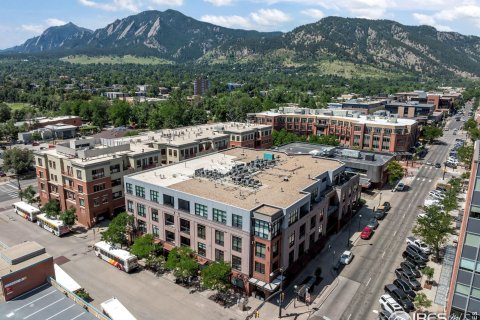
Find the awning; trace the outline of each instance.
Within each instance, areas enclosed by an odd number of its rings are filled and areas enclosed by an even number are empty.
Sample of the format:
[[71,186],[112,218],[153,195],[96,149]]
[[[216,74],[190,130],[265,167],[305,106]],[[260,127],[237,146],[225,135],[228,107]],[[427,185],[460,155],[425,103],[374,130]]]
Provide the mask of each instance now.
[[369,188],[371,185],[371,180],[367,178],[360,177],[359,183],[361,186],[361,187],[365,188]]
[[261,289],[263,289],[272,292],[276,291],[277,289],[280,285],[283,280],[285,280],[285,277],[280,275],[276,278],[270,283],[268,283],[268,284],[260,280],[254,278],[250,278],[249,281],[252,284]]

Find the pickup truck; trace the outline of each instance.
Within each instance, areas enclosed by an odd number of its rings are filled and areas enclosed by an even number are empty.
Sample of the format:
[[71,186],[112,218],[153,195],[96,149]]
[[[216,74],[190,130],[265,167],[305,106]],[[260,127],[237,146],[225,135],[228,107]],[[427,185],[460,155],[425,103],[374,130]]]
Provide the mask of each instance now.
[[424,243],[420,240],[413,237],[407,237],[406,240],[407,244],[417,247],[423,251],[427,255],[431,253],[431,251],[429,247]]

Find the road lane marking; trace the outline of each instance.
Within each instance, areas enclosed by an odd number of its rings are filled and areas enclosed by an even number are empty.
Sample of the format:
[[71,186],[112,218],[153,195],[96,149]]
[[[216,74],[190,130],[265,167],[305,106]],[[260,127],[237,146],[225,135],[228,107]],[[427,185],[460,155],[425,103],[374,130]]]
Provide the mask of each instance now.
[[350,319],[352,315],[353,314],[349,314],[349,317],[348,315],[347,320],[351,320]]
[[425,179],[424,177],[422,181],[425,181]]
[[381,258],[383,259],[386,252],[387,251],[384,251]]
[[397,233],[397,229],[394,233],[394,237]]
[[371,311],[374,312],[372,313],[379,314],[379,311],[374,309],[374,310]]
[[372,278],[370,277],[366,284],[366,286],[367,288]]

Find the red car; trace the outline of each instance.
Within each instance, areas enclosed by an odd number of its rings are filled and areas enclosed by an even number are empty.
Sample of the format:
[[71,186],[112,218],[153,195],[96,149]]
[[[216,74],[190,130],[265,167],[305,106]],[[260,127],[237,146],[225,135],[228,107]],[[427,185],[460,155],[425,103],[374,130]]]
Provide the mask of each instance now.
[[373,230],[369,227],[365,227],[362,231],[360,236],[362,240],[363,239],[366,240],[370,239],[373,233]]

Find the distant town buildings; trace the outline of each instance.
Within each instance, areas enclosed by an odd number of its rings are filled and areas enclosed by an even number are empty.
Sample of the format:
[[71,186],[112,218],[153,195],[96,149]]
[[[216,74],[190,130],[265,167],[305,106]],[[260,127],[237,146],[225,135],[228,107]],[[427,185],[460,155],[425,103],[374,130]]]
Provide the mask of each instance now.
[[346,171],[343,163],[334,159],[317,158],[310,155],[289,155],[276,151],[263,151],[246,148],[237,148],[216,152],[182,162],[126,176],[125,181],[127,212],[135,217],[135,226],[138,234],[151,233],[168,252],[175,247],[185,246],[192,248],[198,254],[198,261],[202,264],[212,261],[223,261],[231,263],[233,271],[232,282],[237,288],[266,297],[276,290],[284,279],[279,268],[286,271],[284,276],[293,278],[305,265],[310,256],[321,249],[329,237],[352,218],[353,210],[360,196],[359,175]]
[[56,149],[34,151],[39,194],[42,205],[52,199],[59,200],[62,211],[75,206],[79,223],[91,228],[100,220],[125,210],[123,183],[123,177],[127,174],[166,164],[170,164],[231,147],[258,148],[268,148],[272,146],[272,126],[240,123],[226,123],[224,124],[204,125],[174,129],[166,129],[154,132],[146,132],[140,135],[132,137],[106,139],[82,138],[55,145]]
[[198,96],[202,96],[208,91],[209,87],[209,81],[207,78],[201,77],[199,77],[195,79],[193,84],[194,86],[194,95]]
[[59,116],[57,117],[38,117],[23,121],[16,122],[14,125],[17,127],[25,126],[29,130],[41,128],[44,128],[50,125],[55,125],[59,124],[64,125],[71,125],[79,128],[82,124],[82,119],[78,116]]

